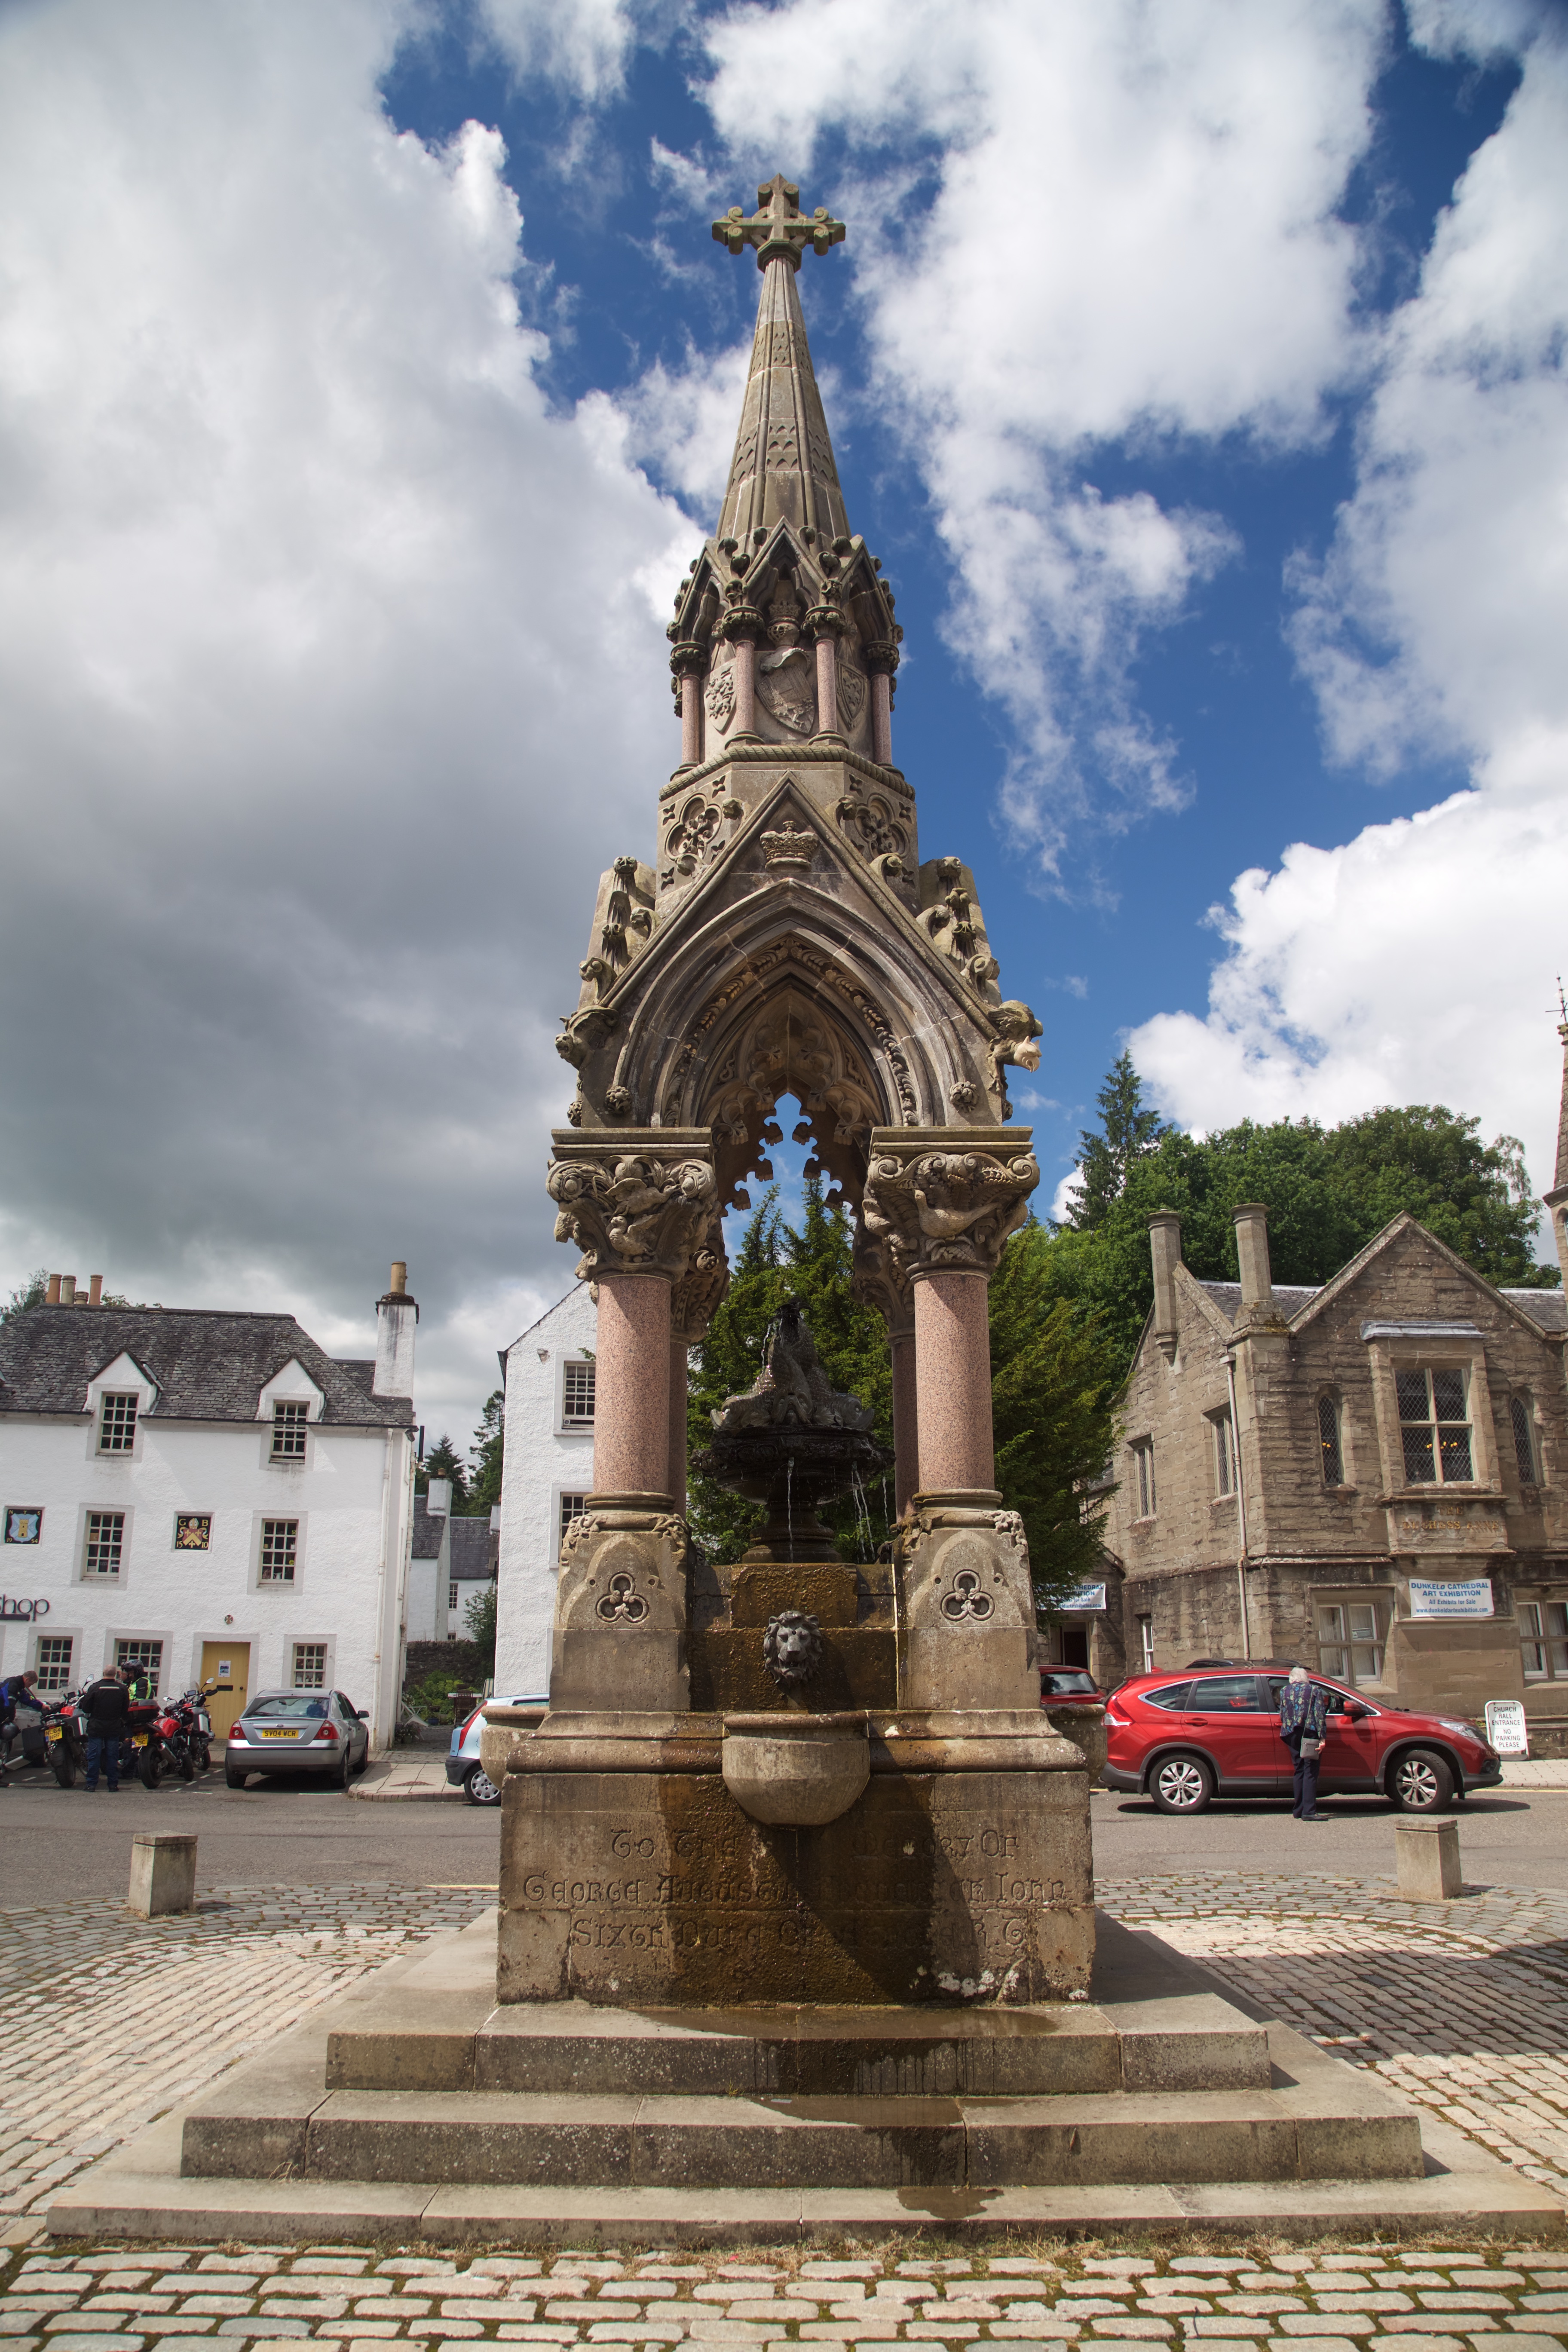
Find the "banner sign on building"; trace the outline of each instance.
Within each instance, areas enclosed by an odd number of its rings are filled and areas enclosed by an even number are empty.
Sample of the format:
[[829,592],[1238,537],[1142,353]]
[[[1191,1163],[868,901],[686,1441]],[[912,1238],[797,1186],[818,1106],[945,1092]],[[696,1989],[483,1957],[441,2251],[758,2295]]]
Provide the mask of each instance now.
[[1410,1614],[1413,1619],[1490,1619],[1494,1613],[1492,1585],[1490,1579],[1445,1580],[1411,1579],[1409,1582]]
[[1057,1604],[1057,1613],[1083,1613],[1104,1612],[1106,1608],[1106,1587],[1104,1583],[1083,1585]]
[[1497,1701],[1487,1701],[1484,1711],[1488,1739],[1499,1755],[1504,1757],[1528,1758],[1529,1751],[1527,1719],[1522,1703],[1516,1700]]

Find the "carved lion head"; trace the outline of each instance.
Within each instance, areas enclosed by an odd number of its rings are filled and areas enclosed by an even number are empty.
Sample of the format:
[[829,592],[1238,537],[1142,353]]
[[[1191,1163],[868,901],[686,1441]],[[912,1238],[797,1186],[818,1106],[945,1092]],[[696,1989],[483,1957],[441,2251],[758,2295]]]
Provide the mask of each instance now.
[[817,1617],[792,1609],[779,1612],[769,1622],[763,1635],[763,1657],[768,1669],[775,1680],[787,1687],[804,1684],[815,1675],[822,1660],[824,1647]]

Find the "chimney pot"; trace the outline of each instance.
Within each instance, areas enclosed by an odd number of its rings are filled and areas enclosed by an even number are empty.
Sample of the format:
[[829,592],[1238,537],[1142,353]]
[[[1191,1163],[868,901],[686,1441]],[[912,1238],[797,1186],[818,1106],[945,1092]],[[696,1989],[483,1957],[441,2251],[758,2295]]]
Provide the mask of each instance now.
[[68,1306],[75,1305],[76,1281],[74,1276],[67,1275],[60,1277],[61,1286],[60,1304]]
[[46,1295],[46,1302],[53,1307],[61,1304],[62,1276],[58,1273],[51,1273],[48,1277]]
[[103,1276],[100,1273],[89,1276],[89,1305],[96,1307],[102,1304],[102,1297]]
[[395,1261],[391,1264],[389,1292],[396,1297],[406,1294],[407,1279],[407,1269],[405,1261]]

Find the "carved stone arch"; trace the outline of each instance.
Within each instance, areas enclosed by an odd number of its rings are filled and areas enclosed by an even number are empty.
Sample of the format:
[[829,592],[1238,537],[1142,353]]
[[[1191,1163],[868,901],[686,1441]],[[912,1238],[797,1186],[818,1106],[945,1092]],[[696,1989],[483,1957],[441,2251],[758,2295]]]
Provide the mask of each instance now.
[[792,1095],[801,1106],[802,1124],[795,1139],[811,1142],[815,1162],[856,1205],[863,1188],[872,1129],[886,1123],[884,1079],[867,1044],[821,992],[788,979],[735,1004],[716,1029],[712,1051],[692,1073],[694,1123],[712,1129],[720,1197],[727,1202],[749,1174],[771,1175],[764,1148],[784,1139],[773,1118],[780,1098]]

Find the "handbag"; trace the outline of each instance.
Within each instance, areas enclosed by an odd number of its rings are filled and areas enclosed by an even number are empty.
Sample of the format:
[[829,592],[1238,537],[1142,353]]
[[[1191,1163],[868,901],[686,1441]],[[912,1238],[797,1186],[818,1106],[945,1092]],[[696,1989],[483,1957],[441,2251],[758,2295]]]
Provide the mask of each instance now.
[[1299,1753],[1303,1759],[1315,1759],[1321,1751],[1321,1742],[1318,1738],[1304,1734],[1300,1742]]

